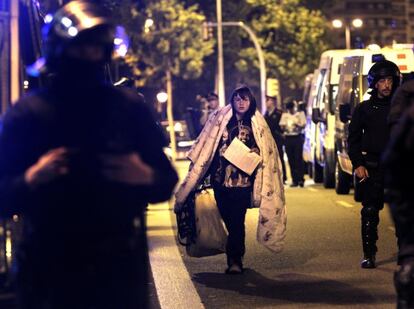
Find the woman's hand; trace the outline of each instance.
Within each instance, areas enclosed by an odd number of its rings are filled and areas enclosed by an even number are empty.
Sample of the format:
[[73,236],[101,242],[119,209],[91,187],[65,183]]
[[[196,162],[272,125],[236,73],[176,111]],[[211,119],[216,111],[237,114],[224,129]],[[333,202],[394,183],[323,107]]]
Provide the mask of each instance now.
[[256,154],[260,155],[260,151],[259,148],[255,147],[254,147],[250,149],[250,152],[256,153]]

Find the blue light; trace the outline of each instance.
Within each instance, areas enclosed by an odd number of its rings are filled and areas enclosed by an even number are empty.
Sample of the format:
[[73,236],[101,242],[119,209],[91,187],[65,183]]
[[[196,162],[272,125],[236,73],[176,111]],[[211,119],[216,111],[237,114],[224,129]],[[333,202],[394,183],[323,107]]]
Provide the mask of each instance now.
[[61,19],[61,23],[67,28],[71,27],[72,26],[72,22],[68,17],[64,17]]
[[42,57],[38,59],[34,63],[26,68],[26,70],[27,74],[33,77],[39,77],[43,70],[45,70],[46,59]]
[[47,14],[44,18],[44,22],[47,24],[51,22],[52,22],[53,18],[53,15],[51,14]]
[[124,28],[121,26],[117,26],[116,29],[114,42],[115,48],[114,46],[115,51],[119,56],[124,57],[126,54],[128,50],[129,44],[129,39]]

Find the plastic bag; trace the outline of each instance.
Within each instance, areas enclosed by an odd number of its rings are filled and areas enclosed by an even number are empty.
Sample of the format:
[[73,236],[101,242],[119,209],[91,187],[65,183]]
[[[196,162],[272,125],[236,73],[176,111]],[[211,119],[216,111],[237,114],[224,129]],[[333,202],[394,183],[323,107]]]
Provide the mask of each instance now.
[[220,254],[225,252],[228,233],[218,210],[212,189],[206,189],[195,193],[195,217],[196,237],[195,241],[186,246],[186,251],[189,256],[196,257],[210,256]]

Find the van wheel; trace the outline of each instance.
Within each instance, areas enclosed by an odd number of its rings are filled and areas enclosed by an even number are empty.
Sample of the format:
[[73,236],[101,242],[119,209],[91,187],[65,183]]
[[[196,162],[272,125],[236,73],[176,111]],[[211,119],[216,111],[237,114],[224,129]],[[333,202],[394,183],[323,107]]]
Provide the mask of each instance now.
[[359,183],[359,180],[354,173],[353,178],[354,196],[354,200],[357,202],[362,202],[363,196],[363,184]]
[[312,170],[313,178],[314,182],[317,183],[322,183],[323,181],[323,168],[322,166],[318,164],[317,160],[314,160],[313,167],[313,172]]
[[342,170],[338,161],[339,160],[336,160],[335,169],[335,189],[336,193],[342,195],[349,194],[350,189],[351,185],[351,179],[352,181],[351,175],[348,174]]
[[335,170],[330,170],[328,162],[325,162],[325,164],[323,168],[323,183],[325,188],[334,188],[335,186]]

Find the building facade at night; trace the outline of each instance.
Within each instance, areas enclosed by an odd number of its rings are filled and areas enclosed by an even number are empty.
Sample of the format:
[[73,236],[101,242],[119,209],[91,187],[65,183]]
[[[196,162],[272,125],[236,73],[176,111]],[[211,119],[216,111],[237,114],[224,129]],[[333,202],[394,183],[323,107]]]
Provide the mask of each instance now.
[[[340,19],[350,27],[351,41],[351,48],[365,47],[369,44],[377,44],[381,46],[391,45],[394,43],[412,43],[414,39],[414,0],[393,0],[389,1],[383,0],[347,0],[343,1],[336,1],[332,4],[328,4],[322,9],[329,20]],[[340,29],[332,29],[333,33],[337,33],[339,39],[333,42],[336,48],[343,48],[345,43],[345,33],[344,28]],[[351,25],[351,21],[356,18],[360,18],[363,22],[362,28],[356,28]]]

